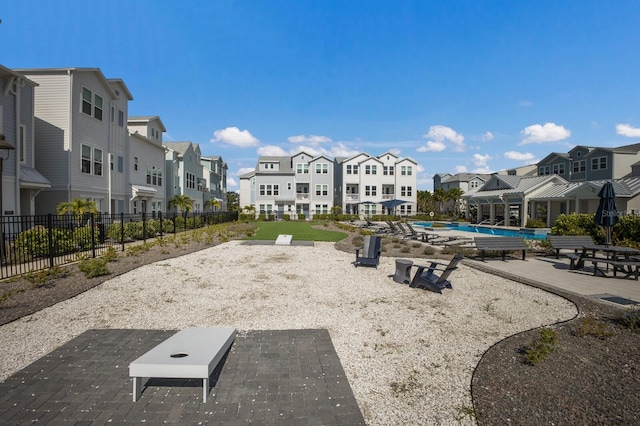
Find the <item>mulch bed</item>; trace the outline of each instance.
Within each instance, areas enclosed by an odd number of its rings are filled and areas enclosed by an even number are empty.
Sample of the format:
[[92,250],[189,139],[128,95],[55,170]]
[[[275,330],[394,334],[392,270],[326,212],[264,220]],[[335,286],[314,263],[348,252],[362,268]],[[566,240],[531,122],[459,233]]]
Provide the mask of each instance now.
[[[475,370],[471,384],[475,418],[480,425],[514,424],[525,425],[556,424],[640,424],[640,333],[621,326],[617,320],[626,310],[570,294],[557,293],[575,303],[580,312],[579,318],[551,327],[558,333],[559,351],[551,354],[538,365],[530,365],[524,362],[524,350],[532,342],[540,338],[540,330],[533,330],[516,335],[499,342],[485,353]],[[22,278],[0,283],[0,295],[12,290],[11,295],[0,302],[0,324],[5,324],[79,294],[114,277],[146,264],[190,253],[211,247],[202,243],[189,243],[176,247],[155,247],[134,257],[121,254],[117,261],[108,263],[110,275],[88,279],[78,269],[78,264],[64,267],[64,274],[48,283],[37,287]],[[425,254],[423,245],[410,242],[397,242],[386,246],[383,256],[434,258],[433,254]],[[359,238],[359,233],[351,232],[348,238],[336,244],[336,248],[355,255],[353,238]]]

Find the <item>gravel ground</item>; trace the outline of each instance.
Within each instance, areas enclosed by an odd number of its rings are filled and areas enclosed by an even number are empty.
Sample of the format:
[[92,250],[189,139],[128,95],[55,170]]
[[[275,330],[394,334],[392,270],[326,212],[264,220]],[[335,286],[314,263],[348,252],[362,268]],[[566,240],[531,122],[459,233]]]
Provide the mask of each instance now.
[[573,304],[557,296],[462,266],[455,273],[455,289],[441,295],[395,283],[389,277],[395,269],[393,258],[384,256],[378,269],[352,267],[353,254],[336,250],[333,243],[317,243],[314,247],[259,245],[243,245],[237,240],[208,249],[142,266],[108,281],[75,297],[0,327],[0,338],[4,347],[0,370],[0,378],[4,378],[86,330],[96,328],[178,329],[193,326],[233,326],[240,330],[318,328],[328,329],[366,421],[371,425],[476,423],[470,388],[474,369],[487,349],[504,338],[522,331],[574,317],[577,311]]
[[[354,246],[361,244],[361,235],[352,231],[347,239],[335,244],[321,243],[313,247],[245,246],[235,241],[218,246],[220,239],[155,247],[134,257],[123,256],[108,264],[111,275],[86,280],[74,264],[64,270],[64,274],[38,287],[25,280],[12,280],[1,284],[0,306],[0,338],[3,343],[0,361],[0,380],[87,329],[100,327],[175,328],[193,325],[232,325],[239,329],[328,328],[366,420],[369,424],[470,424],[491,425],[516,424],[640,424],[640,334],[620,326],[618,318],[629,311],[560,292],[555,295],[463,266],[451,275],[456,287],[440,295],[394,283],[388,276],[393,272],[395,256],[424,262],[423,258],[451,258],[417,243],[385,238],[380,269],[353,268]],[[550,327],[558,334],[560,350],[533,367],[524,363],[523,350],[540,337],[540,330],[531,328],[566,320]]]

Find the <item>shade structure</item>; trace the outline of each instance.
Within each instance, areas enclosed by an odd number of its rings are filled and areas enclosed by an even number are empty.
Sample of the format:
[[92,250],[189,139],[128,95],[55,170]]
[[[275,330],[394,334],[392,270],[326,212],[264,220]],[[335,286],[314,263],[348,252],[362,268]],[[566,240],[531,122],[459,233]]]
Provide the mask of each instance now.
[[605,231],[605,244],[610,245],[612,239],[611,235],[613,226],[619,221],[619,217],[615,200],[616,195],[613,186],[611,182],[606,182],[598,193],[600,200],[595,217],[595,222],[604,227]]
[[390,200],[386,200],[381,202],[380,204],[384,207],[395,212],[395,208],[400,205],[403,204],[408,203],[408,201],[406,201],[398,199],[392,199]]

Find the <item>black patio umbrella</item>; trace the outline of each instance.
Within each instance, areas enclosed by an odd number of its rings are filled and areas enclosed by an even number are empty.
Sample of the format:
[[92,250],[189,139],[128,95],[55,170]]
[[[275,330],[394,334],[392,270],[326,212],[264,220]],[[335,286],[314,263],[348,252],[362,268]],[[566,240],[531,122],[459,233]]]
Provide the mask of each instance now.
[[397,199],[392,199],[390,200],[386,200],[381,202],[380,204],[384,207],[390,210],[395,210],[396,207],[402,204],[406,203],[408,202],[403,200]]
[[605,228],[605,244],[607,245],[611,244],[612,235],[612,228],[619,220],[615,199],[616,195],[613,186],[611,182],[606,182],[597,195],[601,198],[596,212],[595,219],[596,223],[597,223]]

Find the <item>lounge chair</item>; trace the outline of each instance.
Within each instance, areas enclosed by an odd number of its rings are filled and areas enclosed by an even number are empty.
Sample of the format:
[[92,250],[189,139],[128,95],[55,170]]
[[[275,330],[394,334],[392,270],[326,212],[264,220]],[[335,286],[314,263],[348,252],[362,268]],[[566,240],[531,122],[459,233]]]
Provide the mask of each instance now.
[[364,237],[364,242],[363,247],[356,248],[356,260],[354,263],[355,267],[362,266],[372,266],[377,268],[380,259],[381,251],[381,236],[376,236],[368,235]]
[[418,287],[427,289],[434,292],[441,293],[444,288],[452,288],[452,284],[448,280],[449,275],[456,269],[459,262],[464,257],[459,254],[454,256],[452,260],[447,264],[432,261],[428,266],[422,265],[412,265],[418,268],[410,284],[411,287]]

